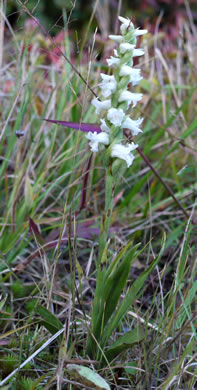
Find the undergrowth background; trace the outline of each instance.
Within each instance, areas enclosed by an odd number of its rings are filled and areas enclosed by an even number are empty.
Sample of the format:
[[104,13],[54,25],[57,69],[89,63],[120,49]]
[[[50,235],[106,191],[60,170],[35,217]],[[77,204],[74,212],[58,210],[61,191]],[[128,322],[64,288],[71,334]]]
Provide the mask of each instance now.
[[[115,389],[161,389],[194,390],[197,383],[197,364],[196,243],[197,146],[196,142],[197,116],[197,44],[196,5],[187,1],[174,1],[170,13],[165,14],[165,7],[172,4],[167,0],[163,9],[160,1],[144,1],[135,8],[125,1],[120,8],[121,16],[136,17],[142,28],[148,28],[149,33],[143,40],[145,55],[140,64],[144,78],[138,88],[144,94],[142,102],[131,117],[144,116],[143,132],[136,140],[150,164],[137,153],[134,163],[117,182],[108,250],[112,258],[132,239],[134,245],[140,243],[140,253],[131,268],[127,288],[146,270],[161,250],[164,231],[166,235],[165,248],[158,264],[145,282],[133,305],[111,338],[111,343],[128,330],[138,326],[143,328],[144,336],[141,342],[134,343],[127,351],[108,364],[99,367],[96,361],[89,358],[86,347],[96,276],[95,262],[98,251],[98,241],[100,222],[104,207],[105,173],[101,153],[91,157],[87,140],[82,132],[45,122],[43,118],[79,122],[96,123],[98,119],[91,104],[91,92],[49,39],[24,11],[18,1],[6,2],[1,1],[0,78],[1,89],[0,98],[0,271],[1,300],[0,305],[0,375],[3,380],[49,340],[48,344],[5,384],[5,389],[64,389],[87,388],[70,379],[65,370],[66,364],[70,362],[86,365],[99,373]],[[100,71],[106,72],[106,58],[110,56],[114,46],[107,37],[115,28],[118,2],[96,1],[88,9],[87,17],[80,21],[81,2],[61,8],[62,17],[58,32],[52,29],[46,14],[44,26],[54,35],[53,39],[92,87],[97,90]],[[36,7],[46,7],[42,0],[37,3],[26,2],[27,7],[37,18]],[[158,176],[153,173],[152,166],[172,190],[181,207],[174,200]],[[65,326],[65,332],[50,343],[50,337]],[[155,6],[158,16],[154,22],[151,18]],[[11,18],[12,6],[17,13],[14,22]],[[170,17],[176,9],[176,20]]]

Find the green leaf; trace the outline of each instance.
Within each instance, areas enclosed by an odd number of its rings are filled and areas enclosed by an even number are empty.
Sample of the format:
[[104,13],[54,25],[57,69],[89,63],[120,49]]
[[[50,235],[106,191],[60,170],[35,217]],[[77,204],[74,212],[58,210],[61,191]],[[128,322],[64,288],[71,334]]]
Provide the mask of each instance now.
[[33,203],[33,189],[31,183],[31,182],[28,175],[26,175],[25,182],[25,190],[24,188],[25,201],[28,208],[31,209],[33,205],[34,201]]
[[136,373],[137,363],[134,361],[131,362],[126,364],[126,366],[124,368],[126,373],[130,375],[136,375]]
[[117,255],[110,264],[108,268],[105,273],[105,280],[106,280],[117,266],[119,262],[120,262],[127,250],[129,250],[129,249],[133,243],[133,241],[130,241],[127,245],[123,247]]
[[129,251],[122,260],[119,266],[114,269],[109,275],[105,281],[104,290],[105,303],[104,320],[104,327],[116,308],[122,292],[126,285],[131,267],[131,263],[135,261],[137,254],[136,249],[138,246],[130,249]]
[[130,308],[137,296],[137,295],[142,287],[143,287],[144,283],[148,277],[159,261],[161,257],[164,250],[166,236],[164,232],[162,246],[159,254],[148,268],[148,269],[143,272],[132,285],[117,311],[115,313],[107,327],[103,336],[103,339],[105,343],[106,343],[109,338],[114,330],[115,329],[116,329],[124,315],[125,315]]
[[48,330],[53,334],[54,334],[59,330],[63,328],[63,325],[59,319],[55,316],[48,310],[42,306],[40,305],[36,308],[35,312],[39,314],[43,319],[45,321],[42,321],[43,326],[45,326],[47,330]]
[[[5,296],[1,301],[0,299],[0,310],[1,312],[6,302],[7,298],[7,296]],[[0,298],[1,299],[1,296]]]
[[132,261],[136,260],[136,252],[139,245],[137,245],[129,250],[129,249],[133,242],[129,242],[127,246],[122,249],[112,262],[107,270],[98,271],[97,278],[97,284],[95,297],[93,309],[92,322],[92,331],[94,338],[89,335],[88,344],[88,353],[92,356],[94,355],[94,351],[98,348],[94,339],[95,337],[102,347],[102,337],[103,329],[116,308],[122,292],[127,282],[130,269]]
[[[104,287],[104,270],[101,271],[100,268],[97,272],[96,284],[96,288],[94,300],[93,304],[92,319],[91,334],[90,333],[89,332],[88,339],[87,349],[89,356],[93,357],[97,348],[97,343],[96,345],[95,339],[98,340],[101,330],[101,321],[98,321],[98,315],[103,311],[104,307],[104,299],[103,295]],[[94,335],[93,339],[91,335],[92,334]]]
[[189,290],[186,298],[184,301],[184,298],[180,290],[179,293],[180,293],[183,303],[183,305],[180,311],[180,313],[176,321],[176,328],[179,329],[182,327],[186,319],[186,318],[190,319],[192,314],[192,310],[191,306],[196,296],[197,290],[197,281],[195,281],[192,286],[190,290]]
[[104,379],[98,374],[92,370],[87,367],[74,364],[68,364],[66,368],[66,372],[67,371],[69,376],[78,382],[84,385],[85,386],[89,386],[97,390],[110,390],[110,387]]
[[105,353],[105,356],[109,362],[111,361],[118,355],[122,352],[127,350],[130,346],[143,340],[144,336],[144,332],[143,329],[138,326],[134,329],[126,333],[122,336],[118,338],[118,340],[109,347]]
[[[0,240],[0,251],[1,251],[5,254],[6,254],[10,251],[9,250],[16,246],[16,242],[24,232],[24,225],[22,225],[14,232],[10,232],[6,230],[5,233],[7,233],[3,235]],[[3,264],[1,264],[0,271],[3,267]]]

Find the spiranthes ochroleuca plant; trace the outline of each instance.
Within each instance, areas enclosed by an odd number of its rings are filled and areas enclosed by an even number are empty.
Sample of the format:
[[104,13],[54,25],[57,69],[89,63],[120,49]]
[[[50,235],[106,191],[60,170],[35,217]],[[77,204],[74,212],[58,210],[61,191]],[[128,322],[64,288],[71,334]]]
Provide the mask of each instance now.
[[86,136],[88,138],[90,147],[93,152],[97,152],[107,146],[107,154],[110,158],[114,158],[124,160],[129,168],[133,162],[134,156],[132,152],[139,146],[133,143],[125,143],[123,133],[123,128],[128,128],[131,132],[132,136],[135,136],[142,132],[140,126],[143,120],[141,117],[136,120],[131,119],[127,113],[130,106],[135,107],[137,103],[141,100],[143,95],[139,93],[132,92],[128,90],[128,85],[136,86],[142,78],[140,69],[133,68],[133,58],[144,54],[143,50],[136,47],[137,37],[146,34],[147,30],[136,29],[130,19],[119,16],[121,24],[120,29],[121,35],[111,35],[108,37],[118,43],[118,48],[114,50],[114,55],[107,59],[107,64],[114,71],[112,75],[101,73],[102,82],[100,84],[101,91],[103,99],[93,98],[92,103],[96,109],[96,113],[100,115],[101,128],[102,132],[98,134],[89,132]]

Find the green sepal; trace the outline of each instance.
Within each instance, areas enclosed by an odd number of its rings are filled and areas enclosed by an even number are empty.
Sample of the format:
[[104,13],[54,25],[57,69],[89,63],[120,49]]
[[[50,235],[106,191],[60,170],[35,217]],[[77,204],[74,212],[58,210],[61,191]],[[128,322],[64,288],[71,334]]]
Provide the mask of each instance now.
[[133,50],[131,51],[127,51],[122,57],[120,61],[120,66],[122,66],[122,65],[130,63],[133,57]]
[[117,90],[119,93],[119,95],[122,91],[123,90],[127,88],[130,78],[129,76],[123,76],[120,81],[119,81],[117,86]]
[[116,181],[120,180],[120,176],[123,176],[127,168],[126,162],[125,161],[118,158],[117,158],[113,161],[112,166],[112,175],[115,181]]
[[134,30],[133,31],[129,31],[124,37],[124,40],[129,43],[133,45],[136,45],[137,41],[137,37],[133,34]]

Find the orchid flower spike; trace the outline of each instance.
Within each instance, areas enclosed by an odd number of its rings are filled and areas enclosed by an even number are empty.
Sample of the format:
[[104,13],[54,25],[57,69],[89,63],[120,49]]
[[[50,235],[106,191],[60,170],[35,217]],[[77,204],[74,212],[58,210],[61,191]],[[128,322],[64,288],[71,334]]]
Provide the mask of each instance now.
[[138,147],[134,142],[130,143],[124,141],[123,129],[125,128],[130,130],[133,137],[137,136],[142,131],[140,127],[144,118],[131,119],[127,112],[131,102],[134,108],[140,100],[142,100],[143,94],[136,92],[132,89],[130,92],[129,87],[135,87],[142,80],[141,69],[133,67],[133,58],[144,55],[144,50],[136,47],[138,37],[147,33],[147,30],[136,28],[130,19],[125,17],[119,16],[120,26],[120,35],[110,35],[109,37],[118,46],[114,50],[114,55],[106,60],[109,70],[108,74],[101,73],[101,83],[99,84],[102,96],[101,99],[95,98],[91,101],[96,110],[96,114],[100,115],[100,123],[101,133],[93,133],[89,132],[86,136],[89,141],[90,148],[93,152],[97,152],[103,149],[107,148],[111,159],[120,159],[128,168],[132,165],[134,158],[133,151]]

